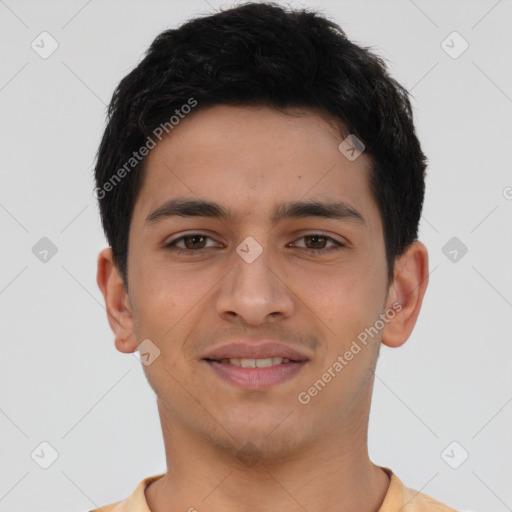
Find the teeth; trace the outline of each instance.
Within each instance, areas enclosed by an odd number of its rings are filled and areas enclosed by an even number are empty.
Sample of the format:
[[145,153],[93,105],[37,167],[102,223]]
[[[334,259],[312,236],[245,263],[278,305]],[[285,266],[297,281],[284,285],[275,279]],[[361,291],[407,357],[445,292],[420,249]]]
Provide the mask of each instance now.
[[290,359],[278,357],[274,357],[272,358],[257,359],[237,358],[223,359],[220,363],[228,363],[235,366],[239,366],[247,368],[259,368],[268,367],[281,364],[290,362]]

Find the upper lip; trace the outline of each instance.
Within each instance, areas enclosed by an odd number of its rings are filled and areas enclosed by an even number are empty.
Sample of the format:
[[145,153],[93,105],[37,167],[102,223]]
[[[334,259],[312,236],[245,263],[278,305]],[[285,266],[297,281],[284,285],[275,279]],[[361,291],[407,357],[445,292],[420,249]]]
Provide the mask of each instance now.
[[263,341],[258,343],[242,342],[233,342],[214,349],[207,354],[203,359],[207,359],[218,360],[234,358],[257,359],[263,359],[275,357],[279,357],[289,359],[295,361],[307,361],[309,358],[297,350],[281,343],[273,342],[267,342]]

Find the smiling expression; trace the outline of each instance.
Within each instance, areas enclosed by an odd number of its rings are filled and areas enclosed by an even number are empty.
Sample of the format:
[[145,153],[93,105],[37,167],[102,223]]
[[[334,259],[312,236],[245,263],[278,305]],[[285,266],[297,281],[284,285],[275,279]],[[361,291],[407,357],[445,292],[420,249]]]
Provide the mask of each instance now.
[[[309,388],[349,348],[353,340],[384,312],[389,285],[382,222],[369,186],[370,158],[364,153],[352,162],[337,149],[344,138],[328,119],[308,110],[288,115],[266,107],[213,106],[191,114],[148,154],[143,183],[135,204],[129,232],[128,267],[129,297],[137,343],[149,338],[160,350],[160,357],[143,369],[169,419],[226,447],[251,442],[276,455],[292,445],[306,443],[365,417],[371,393],[372,373],[381,341],[377,335],[307,407],[296,401],[299,392]],[[213,362],[206,357],[212,350],[240,340],[252,346],[264,341],[279,342],[303,355],[306,361],[264,369],[259,384],[247,373],[260,371],[255,368],[244,370],[225,362]],[[234,375],[253,383],[244,387],[221,373],[227,370]],[[220,373],[213,367],[223,365]]]

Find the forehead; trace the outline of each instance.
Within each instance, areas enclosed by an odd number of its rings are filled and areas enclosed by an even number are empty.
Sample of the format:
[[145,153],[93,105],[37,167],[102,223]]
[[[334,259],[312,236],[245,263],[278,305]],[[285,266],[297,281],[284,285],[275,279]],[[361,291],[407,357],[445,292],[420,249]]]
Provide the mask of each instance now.
[[268,107],[237,107],[220,105],[199,110],[184,118],[147,156],[144,180],[135,205],[133,223],[144,222],[148,214],[164,202],[177,197],[213,200],[228,207],[231,212],[239,214],[240,218],[255,212],[275,212],[275,205],[288,201],[313,200],[343,201],[368,215],[376,214],[368,183],[370,159],[363,153],[354,162],[347,159],[337,148],[347,134],[342,134],[333,121],[312,111],[291,109],[284,113]]

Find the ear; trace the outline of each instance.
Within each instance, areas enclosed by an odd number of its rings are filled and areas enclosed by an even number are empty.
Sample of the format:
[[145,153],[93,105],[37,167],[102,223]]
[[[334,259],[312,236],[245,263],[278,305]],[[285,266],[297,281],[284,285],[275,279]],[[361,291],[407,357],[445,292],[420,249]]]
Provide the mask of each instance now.
[[390,347],[399,347],[407,341],[416,323],[428,283],[429,274],[428,269],[428,253],[425,245],[420,242],[412,242],[404,253],[395,259],[394,278],[389,288],[386,303],[386,311],[395,310],[396,314],[385,326],[382,332],[382,343]]
[[134,330],[134,323],[130,301],[123,280],[113,259],[111,248],[106,248],[99,253],[97,267],[97,283],[104,297],[108,320],[115,337],[115,346],[120,352],[127,353],[134,352],[137,348],[136,338]]

